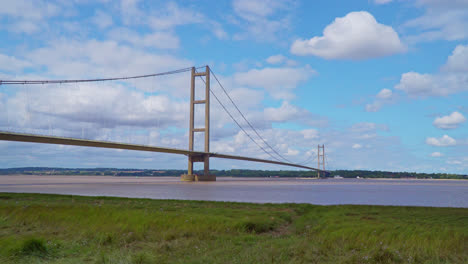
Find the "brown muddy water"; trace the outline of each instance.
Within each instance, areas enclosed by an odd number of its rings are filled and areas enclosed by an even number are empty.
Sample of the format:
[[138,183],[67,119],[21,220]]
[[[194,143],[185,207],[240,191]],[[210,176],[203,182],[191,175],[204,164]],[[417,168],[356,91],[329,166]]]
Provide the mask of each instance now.
[[0,192],[48,193],[93,196],[110,196],[157,199],[173,199],[246,202],[261,203],[306,203],[324,205],[351,204],[414,206],[453,207],[461,207],[468,208],[468,180],[448,180],[368,179],[329,179],[245,178],[230,178],[218,177],[218,182],[181,182],[179,177],[123,177],[101,176],[46,176],[24,175],[0,176]]

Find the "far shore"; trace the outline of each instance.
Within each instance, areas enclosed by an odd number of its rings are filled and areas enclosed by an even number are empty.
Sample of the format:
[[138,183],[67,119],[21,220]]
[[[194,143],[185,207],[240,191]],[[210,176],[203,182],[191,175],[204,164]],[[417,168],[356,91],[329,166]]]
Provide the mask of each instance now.
[[[348,180],[352,179],[361,180],[417,180],[440,181],[464,181],[468,180],[468,179],[454,179],[446,178],[448,179],[430,178],[348,178],[340,178],[328,177],[324,178],[310,177],[260,177],[262,176],[255,177],[233,176],[217,176],[217,178],[222,179],[283,179],[281,180],[288,179],[311,180]],[[100,178],[104,177],[121,178],[155,178],[159,179],[170,178],[179,178],[181,175],[169,176],[127,176],[105,175],[93,175],[75,174],[71,175],[63,174],[10,174],[6,175],[0,175],[0,177],[9,176],[22,176],[45,177],[93,177]]]

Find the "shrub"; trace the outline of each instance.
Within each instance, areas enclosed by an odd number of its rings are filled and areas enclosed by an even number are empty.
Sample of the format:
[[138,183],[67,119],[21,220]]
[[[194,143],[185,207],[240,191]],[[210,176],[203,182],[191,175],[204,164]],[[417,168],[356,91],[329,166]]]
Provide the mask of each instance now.
[[30,238],[32,239],[25,240],[22,244],[18,253],[21,255],[26,256],[47,257],[48,255],[48,250],[43,240],[35,238]]

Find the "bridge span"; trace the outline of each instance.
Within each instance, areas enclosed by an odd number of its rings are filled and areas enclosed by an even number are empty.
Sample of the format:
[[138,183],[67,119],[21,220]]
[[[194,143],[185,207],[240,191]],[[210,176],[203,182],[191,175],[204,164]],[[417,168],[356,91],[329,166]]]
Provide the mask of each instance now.
[[[30,134],[26,134],[7,131],[0,132],[0,140],[22,142],[53,144],[90,147],[143,151],[156,152],[181,155],[186,155],[188,158],[188,174],[180,176],[182,181],[215,181],[217,176],[209,174],[209,158],[217,158],[248,161],[265,163],[288,166],[317,171],[319,178],[321,173],[326,174],[325,167],[323,161],[323,169],[320,169],[320,161],[317,168],[291,162],[272,147],[257,131],[242,113],[224,88],[216,76],[208,66],[204,66],[205,72],[197,72],[198,68],[192,67],[161,73],[128,77],[124,77],[82,80],[32,80],[28,81],[8,80],[0,80],[0,85],[24,84],[34,85],[39,84],[97,82],[135,79],[152,77],[191,71],[190,100],[189,146],[188,150],[181,149],[113,142],[101,141],[94,140]],[[231,118],[239,127],[258,147],[275,160],[264,159],[224,154],[210,152],[210,94],[212,94]],[[252,138],[252,137],[239,123],[226,108],[213,91],[210,86],[210,76],[211,74],[243,118],[250,128],[264,142],[264,148]],[[200,128],[196,128],[194,123],[195,115],[195,105],[199,104],[204,105],[205,110],[204,127]],[[205,98],[201,100],[195,100],[195,80],[198,76],[204,82]],[[194,151],[194,145],[195,138],[194,134],[199,132],[204,133],[204,151]],[[195,175],[193,172],[193,164],[196,162],[204,162],[204,175]],[[324,156],[318,153],[318,158],[322,157],[324,162]],[[273,157],[272,153],[278,155]],[[265,150],[269,148],[271,152]]]
[[[232,155],[207,152],[193,151],[181,149],[152,146],[132,144],[113,142],[82,139],[61,137],[27,134],[7,132],[0,132],[0,140],[7,141],[38,143],[52,144],[91,147],[117,149],[141,151],[166,153],[190,156],[201,159],[206,156],[217,158],[237,160],[266,163],[280,165],[295,167],[323,172],[325,173],[325,171],[315,168],[298,164],[255,158]],[[193,180],[202,180],[200,178]]]

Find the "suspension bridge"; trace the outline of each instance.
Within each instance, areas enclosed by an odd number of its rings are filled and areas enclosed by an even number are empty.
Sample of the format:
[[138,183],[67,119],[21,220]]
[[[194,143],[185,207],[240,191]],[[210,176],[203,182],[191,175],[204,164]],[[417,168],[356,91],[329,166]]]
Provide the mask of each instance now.
[[[190,87],[189,140],[188,149],[174,148],[98,140],[26,133],[20,133],[13,131],[0,131],[0,140],[9,141],[37,143],[103,148],[155,152],[183,155],[188,156],[188,165],[187,174],[181,175],[181,181],[216,181],[216,175],[210,175],[210,158],[215,158],[248,161],[288,166],[317,171],[318,176],[328,173],[325,169],[325,154],[323,145],[318,147],[317,160],[317,168],[307,165],[307,161],[300,163],[293,162],[288,159],[264,139],[242,112],[209,66],[184,68],[172,71],[150,74],[125,77],[90,79],[39,80],[0,80],[0,87],[6,85],[28,85],[93,83],[97,82],[124,81],[169,75],[187,72],[191,72]],[[242,132],[261,150],[272,159],[266,159],[210,152],[210,95],[212,95]],[[242,126],[240,121],[236,119],[211,88],[211,76],[212,76],[249,128]],[[204,127],[195,127],[195,105],[204,105]],[[204,133],[204,151],[199,151],[194,150],[196,133]],[[205,98],[201,99],[196,99],[196,81],[197,77],[203,82]],[[197,161],[203,163],[203,175],[194,175],[194,165]],[[254,137],[260,139],[255,141]]]

